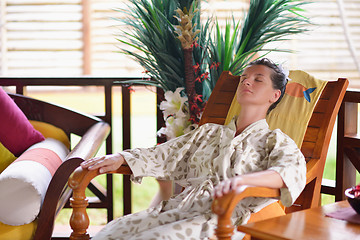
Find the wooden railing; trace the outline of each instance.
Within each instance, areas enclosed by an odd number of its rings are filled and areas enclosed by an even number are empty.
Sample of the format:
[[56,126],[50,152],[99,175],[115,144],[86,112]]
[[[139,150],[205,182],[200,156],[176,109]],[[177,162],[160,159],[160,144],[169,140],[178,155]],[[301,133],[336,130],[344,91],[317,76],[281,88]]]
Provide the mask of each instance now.
[[[358,116],[358,103],[360,103],[360,91],[347,90],[338,117],[337,144],[336,175],[336,179],[333,184],[322,186],[322,193],[334,195],[336,201],[344,199],[344,190],[356,183],[356,170],[360,172],[360,137],[357,132]],[[134,78],[108,78],[86,77],[58,78],[44,78],[0,77],[0,86],[16,86],[16,92],[24,95],[24,91],[27,86],[100,86],[104,87],[105,107],[105,114],[99,117],[111,125],[112,113],[112,88],[115,86],[121,86],[122,90],[122,112],[123,124],[122,128],[123,134],[123,149],[131,148],[131,138],[130,125],[131,121],[130,98],[131,93],[128,87],[123,82]],[[113,220],[113,184],[112,175],[108,173],[107,180],[106,193],[102,193],[92,185],[88,187],[98,196],[101,201],[96,203],[90,203],[89,208],[107,208],[107,213],[108,221]],[[131,186],[129,176],[124,176],[123,187],[123,200],[124,214],[131,214]],[[111,132],[106,142],[106,153],[112,153],[112,134]],[[157,107],[157,130],[163,125],[162,114]],[[157,96],[164,95],[161,89],[157,89]],[[157,97],[158,105],[161,98]]]
[[[87,77],[55,78],[53,77],[49,78],[43,77],[39,78],[31,77],[0,77],[0,86],[15,86],[17,94],[24,94],[27,86],[100,86],[104,88],[105,106],[105,111],[103,116],[96,116],[107,122],[111,127],[113,118],[112,108],[113,104],[112,99],[113,94],[111,89],[115,86],[121,86],[122,92],[122,117],[123,121],[122,128],[122,133],[123,149],[127,149],[131,148],[131,134],[130,130],[131,118],[130,99],[131,93],[128,85],[127,85],[122,82],[137,78],[109,78]],[[106,179],[106,192],[103,192],[91,183],[88,188],[97,196],[100,201],[94,202],[89,204],[89,208],[103,208],[107,209],[107,215],[108,221],[113,220],[113,179],[111,174],[107,174]],[[128,214],[131,213],[131,191],[130,176],[124,176],[123,183],[123,204],[124,214]],[[112,130],[106,141],[106,153],[108,154],[113,152],[112,146],[113,138]],[[157,129],[159,129],[163,124],[161,112],[157,110]],[[162,96],[163,94],[162,89],[157,89],[157,96]],[[159,102],[161,98],[157,98],[157,102]]]
[[335,196],[335,201],[339,201],[344,199],[344,190],[356,184],[356,171],[360,172],[360,136],[358,133],[358,112],[360,100],[360,90],[348,90],[345,95],[343,102],[340,108],[338,116],[337,135],[336,173],[336,178],[332,186],[322,186],[322,193],[330,194]]

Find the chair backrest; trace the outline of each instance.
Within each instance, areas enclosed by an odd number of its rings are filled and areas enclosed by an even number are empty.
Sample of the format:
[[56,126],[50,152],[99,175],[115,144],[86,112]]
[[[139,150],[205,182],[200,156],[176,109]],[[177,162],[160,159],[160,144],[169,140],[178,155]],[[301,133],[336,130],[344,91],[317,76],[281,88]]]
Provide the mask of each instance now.
[[[52,124],[53,125],[62,129],[69,137],[71,133],[81,136],[92,126],[102,120],[93,116],[82,113],[77,112],[54,104],[39,100],[22,95],[9,93],[9,95],[26,116],[30,120],[35,120]],[[64,121],[65,118],[68,121]]]
[[[348,85],[348,80],[339,78],[338,81],[328,82],[321,94],[316,104],[308,124],[301,146],[301,150],[304,155],[307,162],[307,184],[303,192],[297,200],[295,205],[285,211],[290,212],[308,208],[319,205],[320,199],[320,195],[321,181],[330,140],[335,120]],[[218,81],[209,99],[203,114],[200,124],[211,123],[224,124],[239,83],[241,77],[232,75],[228,72],[223,72]]]
[[308,124],[307,128],[301,148],[301,150],[304,155],[307,162],[307,182],[306,187],[293,206],[287,209],[287,212],[291,212],[309,208],[320,205],[320,198],[321,184],[325,163],[333,129],[335,122],[338,113],[348,85],[349,84],[348,79],[340,78],[336,81],[328,82],[321,95],[316,105],[311,118]]
[[226,120],[228,112],[230,108],[236,92],[238,85],[240,81],[240,76],[235,76],[228,72],[223,72],[219,78],[209,98],[200,121],[199,125],[203,124],[208,123],[224,124]]

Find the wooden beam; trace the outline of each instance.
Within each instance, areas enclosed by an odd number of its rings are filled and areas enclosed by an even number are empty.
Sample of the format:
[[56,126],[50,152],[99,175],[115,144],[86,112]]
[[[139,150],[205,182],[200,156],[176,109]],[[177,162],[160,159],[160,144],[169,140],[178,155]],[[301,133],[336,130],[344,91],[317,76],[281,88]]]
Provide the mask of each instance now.
[[91,5],[90,0],[82,0],[82,30],[83,50],[83,75],[90,75],[91,73],[92,68],[91,63]]
[[[107,204],[106,208],[108,209],[107,214],[107,218],[109,223],[114,218],[113,197],[113,178],[112,174],[107,174],[106,179],[107,179],[106,183],[106,191],[107,195],[106,204]],[[112,129],[112,84],[108,82],[105,86],[105,97],[105,120],[109,125]],[[112,152],[112,146],[113,140],[112,142],[113,136],[112,131],[110,131],[110,133],[107,139],[106,140],[106,154],[111,154]]]
[[[123,135],[123,150],[132,148],[131,147],[131,98],[130,89],[126,87],[122,87],[122,107],[123,129],[122,127]],[[130,176],[128,175],[123,175],[123,201],[124,215],[130,214],[132,211],[131,190],[131,185]]]
[[7,38],[6,19],[6,12],[7,0],[1,0],[0,3],[0,47],[1,45],[0,52],[0,74],[4,76],[7,75],[8,66],[7,65]]
[[[336,192],[335,201],[339,201],[345,199],[344,192],[346,188],[353,186],[356,182],[356,170],[353,164],[344,151],[347,146],[351,140],[349,140],[349,136],[357,136],[358,108],[358,104],[354,102],[346,102],[346,99],[342,104],[339,112],[338,121],[337,151],[336,172]],[[354,143],[356,143],[356,138],[354,138]]]

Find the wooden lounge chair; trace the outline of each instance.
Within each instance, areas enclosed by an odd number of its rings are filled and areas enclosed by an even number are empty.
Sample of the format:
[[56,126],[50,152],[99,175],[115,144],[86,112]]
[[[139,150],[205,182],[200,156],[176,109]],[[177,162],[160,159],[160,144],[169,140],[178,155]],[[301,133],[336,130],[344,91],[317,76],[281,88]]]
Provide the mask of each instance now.
[[[301,150],[305,157],[307,164],[306,187],[293,206],[285,209],[286,214],[287,213],[319,206],[320,202],[320,197],[321,183],[325,162],[333,128],[340,106],[348,85],[348,80],[340,78],[338,81],[332,81],[327,83],[315,107],[307,127],[303,141],[301,145]],[[218,239],[231,239],[234,228],[230,219],[234,208],[239,201],[247,197],[267,197],[276,198],[280,196],[280,190],[260,187],[247,187],[243,192],[236,194],[233,192],[215,200],[212,207],[213,211],[218,215],[218,225],[216,231],[216,235]],[[209,100],[209,105],[219,105],[216,110],[212,107],[205,110],[204,115],[205,115],[204,122],[214,122],[220,124],[225,122],[226,115],[218,115],[219,111],[220,106],[224,104],[228,107],[228,103],[229,96],[225,96],[231,89],[231,94],[239,79],[239,77],[232,76],[227,74],[219,81],[212,94]],[[279,204],[275,203],[262,210],[258,213],[252,215],[249,222],[252,222],[284,214],[284,210]],[[237,229],[241,231],[241,226]]]
[[[340,79],[337,81],[327,83],[316,106],[308,125],[301,149],[307,161],[307,184],[305,189],[296,202],[296,207],[287,209],[287,211],[293,211],[308,208],[319,205],[321,181],[328,147],[336,116],[347,87],[348,83],[347,79]],[[99,175],[98,171],[90,171],[77,168],[69,180],[69,184],[73,191],[73,198],[70,200],[73,207],[73,213],[69,223],[73,230],[70,239],[89,239],[89,234],[86,232],[89,225],[89,220],[86,212],[87,200],[85,194],[86,187],[95,176]],[[236,92],[240,77],[231,75],[229,72],[224,72],[219,79],[215,87],[204,111],[200,124],[211,122],[211,123],[224,124]],[[278,197],[280,193],[280,189],[258,188],[249,187],[240,194],[231,193],[213,201],[213,211],[218,215],[219,221],[216,233],[218,239],[230,239],[234,229],[230,217],[235,206],[241,199],[251,196],[268,197]],[[127,166],[123,166],[112,173],[131,174],[131,170]],[[276,216],[280,213],[272,212],[274,208],[283,212],[283,210],[276,202],[277,206],[273,204],[266,208],[272,210],[269,216]],[[269,214],[263,217],[258,214],[252,217],[252,222],[258,219],[267,218]]]

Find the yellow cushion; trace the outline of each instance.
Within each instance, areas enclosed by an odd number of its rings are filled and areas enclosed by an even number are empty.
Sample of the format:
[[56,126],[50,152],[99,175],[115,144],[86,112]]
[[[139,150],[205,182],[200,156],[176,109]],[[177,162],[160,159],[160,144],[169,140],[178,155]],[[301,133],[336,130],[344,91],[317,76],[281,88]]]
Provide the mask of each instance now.
[[[285,94],[283,98],[276,108],[272,110],[266,119],[271,129],[279,128],[280,129],[294,140],[300,149],[304,137],[307,126],[317,101],[326,85],[327,81],[323,81],[315,78],[305,72],[298,70],[291,71],[289,76],[292,80],[288,83]],[[237,102],[235,96],[230,107],[225,124],[229,123],[230,120],[240,112],[240,106]]]
[[0,222],[0,240],[15,240],[13,239],[20,240],[29,240],[33,239],[36,230],[37,224],[37,220],[34,221],[28,224],[19,226],[11,226]]
[[53,138],[61,142],[69,149],[70,147],[70,141],[67,135],[66,134],[62,129],[55,126],[51,124],[43,122],[32,120],[30,120],[30,122],[34,128],[38,131],[42,133],[42,135],[46,138]]
[[16,158],[0,141],[0,173],[12,163]]

